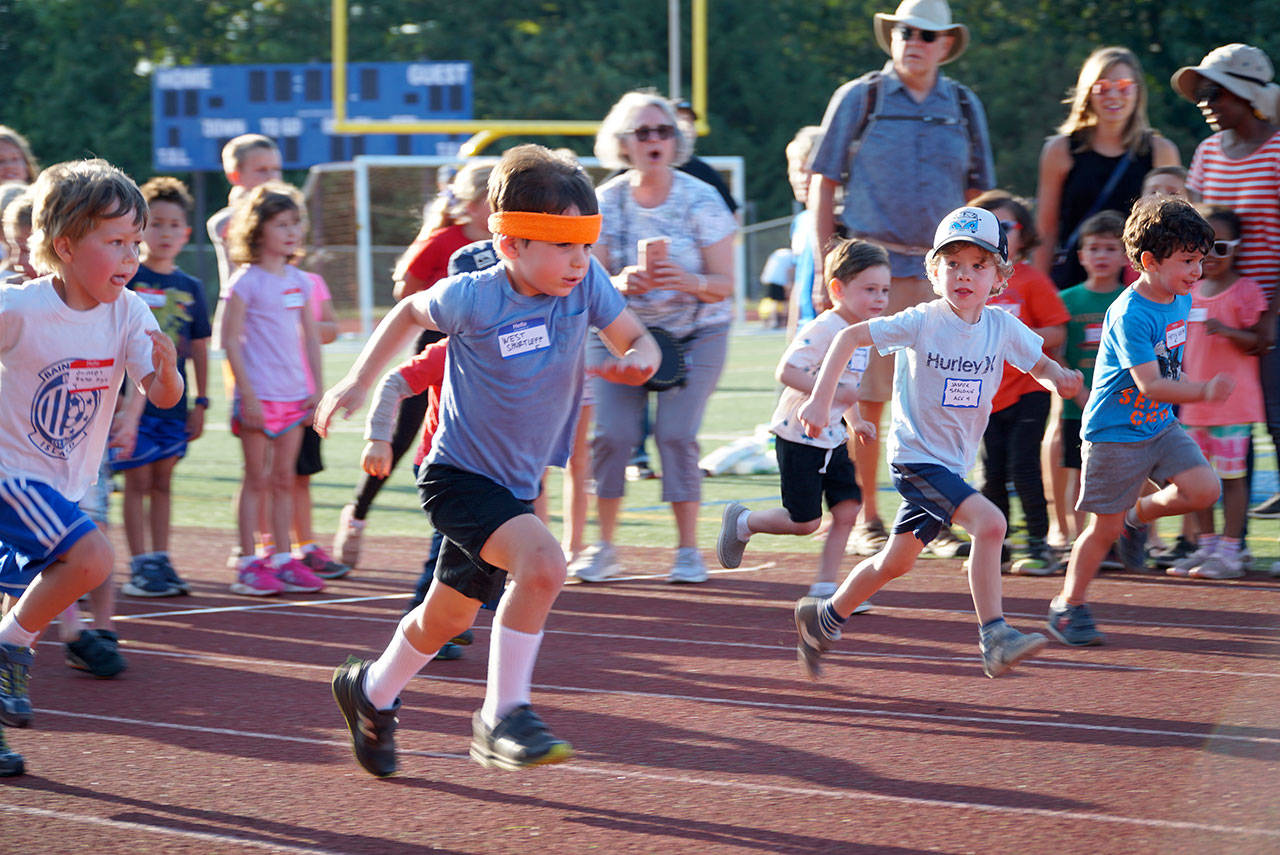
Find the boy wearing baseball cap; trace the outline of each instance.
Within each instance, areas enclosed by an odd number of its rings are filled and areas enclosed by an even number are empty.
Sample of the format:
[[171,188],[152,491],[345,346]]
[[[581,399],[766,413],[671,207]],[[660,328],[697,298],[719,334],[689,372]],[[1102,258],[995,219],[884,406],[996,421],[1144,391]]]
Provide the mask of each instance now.
[[985,674],[995,678],[1048,643],[1040,633],[1022,634],[1003,621],[999,555],[1007,527],[1003,513],[963,479],[975,458],[1006,360],[1064,398],[1074,397],[1081,385],[1080,372],[1068,371],[1042,353],[1042,339],[1009,313],[985,306],[988,298],[1004,288],[1012,271],[1006,238],[993,212],[965,206],[950,213],[936,229],[933,246],[926,258],[926,272],[939,299],[847,327],[833,339],[811,395],[797,415],[812,437],[826,426],[840,373],[857,347],[871,346],[896,358],[888,455],[893,482],[904,499],[882,552],[859,563],[831,598],[805,597],[795,607],[798,660],[812,678],[820,673],[820,657],[840,635],[840,626],[856,607],[890,581],[910,570],[923,547],[954,520],[971,535],[970,587],[980,625],[980,646]]

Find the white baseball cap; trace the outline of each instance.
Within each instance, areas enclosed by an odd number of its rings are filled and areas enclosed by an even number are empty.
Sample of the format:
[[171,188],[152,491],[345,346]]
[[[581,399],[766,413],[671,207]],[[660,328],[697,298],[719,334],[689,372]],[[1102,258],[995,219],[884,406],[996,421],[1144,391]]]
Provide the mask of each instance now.
[[1006,235],[994,213],[985,209],[976,207],[962,207],[953,211],[944,218],[935,231],[933,247],[928,254],[927,260],[931,260],[940,248],[954,242],[969,242],[995,254],[1004,262],[1008,262],[1008,244]]

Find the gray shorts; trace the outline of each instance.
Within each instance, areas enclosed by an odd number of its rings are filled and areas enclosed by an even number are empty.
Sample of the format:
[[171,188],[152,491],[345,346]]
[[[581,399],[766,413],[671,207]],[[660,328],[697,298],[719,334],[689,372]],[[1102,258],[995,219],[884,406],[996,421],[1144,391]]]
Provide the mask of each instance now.
[[1082,470],[1080,492],[1075,510],[1100,514],[1112,514],[1125,511],[1136,503],[1148,478],[1161,487],[1178,475],[1196,467],[1209,465],[1196,443],[1187,435],[1181,425],[1175,423],[1156,436],[1135,443],[1083,441],[1082,446]]

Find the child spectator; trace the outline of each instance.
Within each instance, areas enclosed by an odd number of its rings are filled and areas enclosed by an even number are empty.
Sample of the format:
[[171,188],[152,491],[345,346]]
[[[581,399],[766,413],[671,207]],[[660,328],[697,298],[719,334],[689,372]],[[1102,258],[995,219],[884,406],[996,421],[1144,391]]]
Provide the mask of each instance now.
[[223,147],[221,157],[224,173],[231,186],[227,205],[208,218],[206,228],[217,258],[220,290],[219,310],[223,306],[231,276],[237,265],[230,259],[226,240],[228,227],[237,204],[247,192],[268,181],[279,181],[282,177],[282,159],[278,148],[272,138],[259,134],[243,134],[229,140]]
[[[1182,514],[1212,506],[1220,492],[1218,480],[1199,449],[1174,418],[1172,405],[1198,401],[1223,402],[1232,393],[1233,375],[1222,371],[1206,381],[1192,381],[1181,376],[1192,288],[1200,276],[1202,258],[1214,245],[1214,231],[1185,200],[1161,196],[1140,198],[1125,223],[1124,242],[1129,260],[1142,271],[1139,279],[1109,306],[1104,319],[1091,392],[1082,418],[1083,464],[1078,510],[1093,513],[1090,524],[1074,544],[1063,589],[1049,605],[1048,631],[1062,643],[1077,646],[1103,643],[1086,602],[1087,589],[1109,547],[1118,539],[1119,557],[1127,569],[1140,569],[1144,566],[1147,525],[1159,517]],[[1148,479],[1162,486],[1152,495],[1139,496]]]
[[716,550],[722,567],[739,567],[748,539],[755,533],[811,536],[821,524],[824,495],[832,518],[825,540],[817,576],[808,593],[815,598],[835,594],[839,565],[856,519],[861,496],[846,443],[845,412],[855,432],[875,431],[852,407],[869,354],[868,346],[855,349],[838,381],[827,426],[815,437],[810,437],[796,415],[811,392],[824,358],[835,336],[850,325],[881,314],[887,306],[890,283],[888,254],[879,246],[862,240],[837,240],[826,255],[824,271],[833,307],[802,327],[781,358],[775,376],[785,386],[771,420],[780,474],[782,506],[753,512],[737,501],[726,504]]
[[[186,378],[186,361],[189,356],[195,380],[196,395],[189,409],[186,392],[172,408],[162,409],[149,404],[141,396],[128,394],[122,417],[129,442],[111,449],[111,469],[124,473],[123,519],[130,555],[130,578],[121,589],[126,595],[140,597],[167,597],[190,593],[190,585],[177,574],[169,555],[172,474],[177,462],[185,456],[188,443],[202,436],[207,407],[208,345],[211,329],[202,283],[177,267],[176,259],[190,237],[193,201],[184,184],[173,177],[155,177],[140,188],[150,213],[144,236],[140,264],[129,286],[150,309],[160,327],[175,343],[178,371]],[[148,531],[151,539],[151,551],[146,549]]]
[[[417,328],[437,329],[449,336],[440,425],[418,481],[424,509],[445,539],[426,601],[401,621],[384,653],[375,663],[351,657],[333,674],[332,689],[350,732],[357,761],[373,775],[386,776],[396,771],[394,736],[400,692],[445,643],[470,626],[480,605],[502,591],[508,574],[512,580],[493,621],[485,702],[472,718],[471,756],[483,765],[511,769],[564,761],[573,754],[568,744],[554,737],[529,704],[531,678],[547,615],[565,579],[566,563],[560,544],[530,510],[546,465],[567,459],[583,387],[586,331],[593,325],[615,355],[592,369],[612,382],[641,384],[657,369],[658,349],[589,252],[601,229],[596,196],[582,167],[533,144],[507,150],[489,182],[490,228],[504,263],[481,272],[456,276],[400,302],[381,323],[346,377],[325,395],[317,414],[316,426],[323,436],[335,411],[359,408],[380,368],[407,343]],[[536,412],[537,427],[526,427]]]
[[1187,182],[1189,173],[1187,169],[1179,165],[1168,165],[1153,168],[1145,175],[1142,186],[1142,196],[1163,195],[1188,199]]
[[1040,633],[1024,634],[1006,624],[1002,611],[1000,553],[1006,530],[1005,516],[963,479],[974,460],[1005,360],[1068,397],[1079,390],[1080,374],[1065,370],[1041,352],[1042,339],[1009,313],[985,308],[991,293],[1003,288],[1012,272],[1006,235],[995,215],[981,208],[964,207],[951,212],[937,227],[932,248],[925,258],[925,268],[940,299],[916,305],[894,315],[858,323],[838,333],[829,350],[814,388],[798,415],[810,436],[817,436],[828,423],[839,376],[856,348],[874,345],[883,354],[896,353],[888,454],[894,483],[904,498],[884,551],[859,563],[831,598],[803,597],[795,608],[798,660],[812,678],[821,673],[820,657],[840,635],[840,627],[856,607],[891,580],[908,572],[924,546],[954,519],[972,536],[968,581],[980,625],[980,646],[985,674],[995,678],[1042,648],[1048,640]]
[[1203,380],[1223,371],[1234,377],[1235,389],[1227,400],[1221,403],[1185,402],[1178,417],[1220,478],[1224,510],[1222,534],[1216,535],[1212,505],[1197,512],[1200,533],[1196,552],[1166,570],[1170,574],[1215,579],[1239,578],[1246,572],[1241,558],[1248,500],[1246,466],[1253,425],[1264,420],[1262,393],[1258,378],[1257,331],[1253,328],[1268,305],[1258,282],[1239,273],[1234,264],[1241,233],[1241,220],[1230,208],[1208,208],[1204,216],[1214,231],[1214,243],[1203,263],[1204,278],[1193,288],[1184,371],[1189,380]]
[[[236,500],[240,544],[233,593],[261,597],[286,591],[318,592],[325,583],[289,552],[293,492],[303,424],[311,418],[322,377],[319,340],[311,304],[312,282],[290,262],[302,249],[305,209],[300,193],[288,185],[273,181],[256,187],[238,205],[227,231],[229,258],[242,266],[232,277],[223,312],[222,341],[235,384],[231,430],[241,439],[244,462],[243,480]],[[270,502],[271,535],[277,551],[266,560],[254,554],[254,533],[263,502]]]
[[33,200],[30,192],[25,190],[5,204],[0,220],[3,226],[5,249],[4,263],[0,268],[0,285],[20,283],[36,277],[36,273],[31,264],[28,244],[31,231],[31,217]]
[[18,182],[29,184],[35,181],[39,171],[39,167],[28,142],[23,135],[11,127],[0,125],[0,182]]
[[[118,392],[126,371],[154,405],[172,407],[184,393],[172,341],[160,331],[145,303],[124,288],[138,268],[138,248],[147,219],[147,205],[132,180],[102,160],[61,163],[44,170],[34,185],[32,256],[37,270],[50,274],[0,292],[0,426],[0,590],[21,598],[0,620],[0,722],[11,727],[29,727],[33,714],[26,688],[36,639],[51,621],[84,594],[110,579],[114,558],[111,543],[77,504],[97,477]],[[0,753],[0,775],[22,772],[20,755]],[[43,508],[39,522],[26,513],[29,506]]]
[[[1049,520],[1039,455],[1051,406],[1051,393],[1033,377],[1006,363],[983,438],[981,451],[982,479],[979,489],[1010,520],[1010,499],[1007,484],[1011,480],[1021,505],[1027,536],[1024,553],[1009,568],[1016,574],[1041,576],[1056,573],[1062,564],[1047,543]],[[1042,337],[1044,354],[1051,358],[1062,345],[1069,316],[1055,285],[1043,272],[1026,262],[1039,240],[1029,204],[1003,191],[992,189],[971,200],[971,204],[994,213],[1006,235],[1010,260],[1015,266],[1006,288],[991,298],[988,304],[1006,310]]]
[[[816,318],[813,289],[816,259],[820,254],[814,245],[816,232],[813,222],[813,213],[806,207],[812,174],[809,165],[812,154],[822,139],[822,129],[818,126],[806,126],[799,129],[785,150],[788,178],[794,197],[800,208],[791,224],[791,247],[794,264],[793,282],[790,292],[788,319],[789,338],[798,326]],[[819,300],[825,300],[827,295],[819,295]]]
[[765,295],[760,302],[759,314],[761,322],[768,329],[782,329],[786,324],[789,293],[795,270],[795,259],[793,251],[788,247],[780,247],[772,252],[767,258],[761,273],[761,283],[765,289]]
[[1083,389],[1077,397],[1063,400],[1059,425],[1061,438],[1059,458],[1053,461],[1066,475],[1061,496],[1055,491],[1055,506],[1059,513],[1059,525],[1070,544],[1085,528],[1088,514],[1075,509],[1078,496],[1081,465],[1081,418],[1092,384],[1097,353],[1101,339],[1104,317],[1112,302],[1125,291],[1120,272],[1127,266],[1123,239],[1124,219],[1117,211],[1103,211],[1085,220],[1081,227],[1079,259],[1088,276],[1085,282],[1060,292],[1069,316],[1062,362],[1068,368],[1081,371],[1084,381]]

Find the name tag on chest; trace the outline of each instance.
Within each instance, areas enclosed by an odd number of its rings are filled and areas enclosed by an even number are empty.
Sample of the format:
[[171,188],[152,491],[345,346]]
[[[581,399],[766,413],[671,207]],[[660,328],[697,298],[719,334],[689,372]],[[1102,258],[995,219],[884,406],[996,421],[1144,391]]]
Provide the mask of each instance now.
[[1188,322],[1205,322],[1208,318],[1208,312],[1206,307],[1200,306],[1202,307],[1194,307],[1189,311]]
[[847,370],[852,372],[861,373],[865,372],[868,366],[870,351],[870,347],[861,347],[855,349],[847,365]]
[[114,359],[83,359],[73,361],[69,367],[67,386],[69,392],[73,394],[106,390],[110,385],[110,379],[114,364]]
[[1177,347],[1185,343],[1187,338],[1187,324],[1183,321],[1178,321],[1167,326],[1165,332],[1165,344],[1167,348],[1172,349]]
[[545,320],[540,318],[514,322],[498,329],[498,341],[501,357],[506,359],[532,352],[548,349],[551,344]]
[[166,303],[166,296],[164,290],[137,287],[135,292],[147,306],[153,309],[162,308]]
[[946,378],[944,384],[942,405],[946,407],[963,408],[977,408],[980,402],[982,379]]
[[283,292],[282,297],[284,308],[289,309],[301,309],[305,304],[305,296],[300,288],[292,288]]

